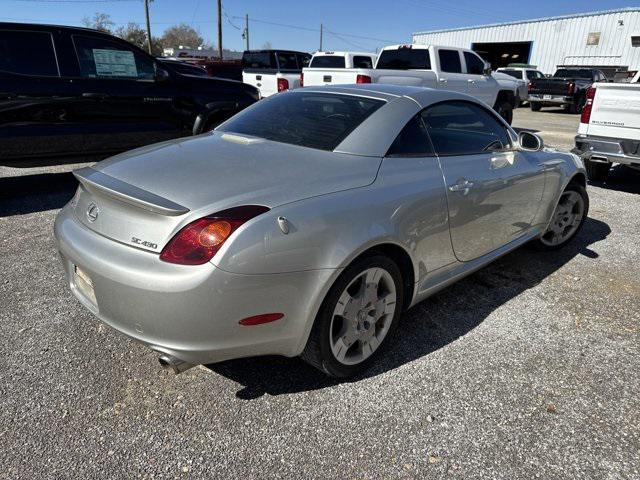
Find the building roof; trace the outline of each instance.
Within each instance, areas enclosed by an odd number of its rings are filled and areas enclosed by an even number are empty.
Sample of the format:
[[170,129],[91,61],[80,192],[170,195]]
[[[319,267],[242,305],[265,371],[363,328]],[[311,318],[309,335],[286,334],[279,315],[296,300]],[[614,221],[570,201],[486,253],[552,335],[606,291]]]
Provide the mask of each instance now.
[[611,14],[633,12],[640,12],[640,8],[636,7],[627,7],[625,8],[615,9],[582,13],[565,15],[560,16],[546,17],[505,22],[456,28],[435,30],[416,32],[412,34],[414,35],[431,34],[458,31],[505,26],[530,23],[534,23],[567,19],[583,17],[604,15]]

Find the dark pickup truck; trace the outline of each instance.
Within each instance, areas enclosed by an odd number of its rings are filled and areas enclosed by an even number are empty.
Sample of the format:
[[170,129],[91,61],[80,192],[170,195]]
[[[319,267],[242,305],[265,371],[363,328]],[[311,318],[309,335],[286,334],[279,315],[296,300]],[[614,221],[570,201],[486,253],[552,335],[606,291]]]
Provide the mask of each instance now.
[[594,69],[572,68],[559,68],[552,77],[533,78],[529,84],[529,98],[531,110],[538,111],[544,106],[563,106],[568,113],[580,113],[586,102],[586,92],[593,83],[608,81],[601,70]]

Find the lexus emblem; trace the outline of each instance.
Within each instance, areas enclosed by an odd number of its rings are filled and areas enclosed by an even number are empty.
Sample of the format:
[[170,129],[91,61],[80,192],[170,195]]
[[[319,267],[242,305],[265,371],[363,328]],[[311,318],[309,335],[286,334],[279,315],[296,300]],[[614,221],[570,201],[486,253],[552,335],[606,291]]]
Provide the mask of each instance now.
[[87,207],[86,213],[88,221],[90,222],[94,222],[98,217],[99,213],[99,209],[97,205],[95,203],[91,202]]

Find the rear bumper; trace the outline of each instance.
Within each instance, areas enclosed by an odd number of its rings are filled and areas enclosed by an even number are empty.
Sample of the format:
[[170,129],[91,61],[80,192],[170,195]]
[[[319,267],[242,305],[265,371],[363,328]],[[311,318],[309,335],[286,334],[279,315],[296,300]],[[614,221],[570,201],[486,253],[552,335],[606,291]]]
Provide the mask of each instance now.
[[540,102],[546,104],[574,104],[574,98],[570,96],[558,95],[550,95],[546,94],[530,93],[529,96],[529,101]]
[[[144,251],[107,239],[93,232],[76,220],[70,207],[65,207],[56,218],[55,236],[70,289],[79,301],[102,321],[122,333],[158,352],[167,353],[192,364],[206,364],[239,357],[273,354],[291,356],[299,354],[324,294],[326,285],[330,283],[335,270],[318,270],[272,275],[242,275],[226,272],[209,263],[199,266],[179,266],[160,261],[156,253]],[[240,319],[264,313],[285,313],[283,318],[271,323],[254,326],[239,326]],[[79,288],[76,266],[89,276],[94,288],[95,302]]]
[[638,168],[640,168],[640,151],[640,142],[604,137],[598,137],[581,134],[575,137],[575,148],[571,151],[585,160],[589,160],[593,162],[610,163],[619,163]]

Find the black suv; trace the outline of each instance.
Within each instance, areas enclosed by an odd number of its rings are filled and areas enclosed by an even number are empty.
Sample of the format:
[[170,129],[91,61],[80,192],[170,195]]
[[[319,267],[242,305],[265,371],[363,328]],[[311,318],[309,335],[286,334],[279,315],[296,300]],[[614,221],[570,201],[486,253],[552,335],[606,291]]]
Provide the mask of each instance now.
[[160,62],[130,43],[107,34],[88,29],[58,26],[0,23],[0,166],[30,166],[79,161],[78,156],[96,159],[151,143],[200,133],[208,130],[259,99],[259,92],[254,87],[235,81],[185,75],[168,62]]

